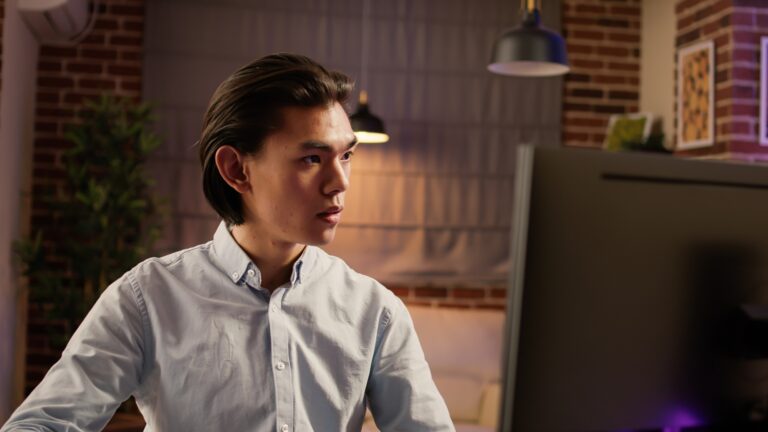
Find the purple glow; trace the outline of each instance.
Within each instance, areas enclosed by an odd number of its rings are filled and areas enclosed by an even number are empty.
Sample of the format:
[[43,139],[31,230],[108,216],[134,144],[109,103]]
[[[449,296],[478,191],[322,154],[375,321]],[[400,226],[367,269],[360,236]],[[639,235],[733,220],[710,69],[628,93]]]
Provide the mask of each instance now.
[[682,428],[698,426],[703,424],[702,420],[698,418],[695,414],[684,408],[675,408],[670,414],[665,422],[665,426],[662,428],[663,432],[680,432]]

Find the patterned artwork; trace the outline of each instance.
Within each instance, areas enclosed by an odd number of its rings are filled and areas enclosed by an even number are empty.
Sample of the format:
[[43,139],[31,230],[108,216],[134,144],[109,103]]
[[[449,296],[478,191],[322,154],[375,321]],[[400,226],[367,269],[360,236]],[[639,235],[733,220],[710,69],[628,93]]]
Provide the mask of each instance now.
[[683,149],[710,146],[714,144],[714,44],[711,40],[683,48],[678,53],[678,136],[677,149]]

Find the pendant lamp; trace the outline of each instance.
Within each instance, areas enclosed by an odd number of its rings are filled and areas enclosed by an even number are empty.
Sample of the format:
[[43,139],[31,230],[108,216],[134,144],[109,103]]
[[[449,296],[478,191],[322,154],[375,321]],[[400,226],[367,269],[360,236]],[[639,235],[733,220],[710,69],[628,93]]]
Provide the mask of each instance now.
[[371,144],[378,143],[385,143],[390,140],[385,131],[384,125],[382,120],[371,112],[368,105],[368,94],[366,89],[367,81],[368,43],[368,19],[370,4],[370,0],[365,0],[363,4],[363,34],[361,60],[361,74],[359,100],[357,110],[349,117],[352,128],[359,142]]
[[523,19],[520,26],[506,30],[494,43],[491,63],[487,67],[489,71],[497,74],[522,77],[542,77],[562,75],[570,70],[567,59],[567,53],[564,39],[557,33],[545,28],[540,25],[540,0],[522,0],[523,14]]

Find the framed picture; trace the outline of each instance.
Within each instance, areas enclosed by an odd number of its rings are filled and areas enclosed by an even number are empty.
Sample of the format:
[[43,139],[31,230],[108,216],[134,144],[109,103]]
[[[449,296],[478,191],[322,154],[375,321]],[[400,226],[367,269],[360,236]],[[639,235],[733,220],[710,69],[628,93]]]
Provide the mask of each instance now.
[[714,77],[715,73],[714,50],[714,41],[706,41],[682,48],[678,52],[678,62],[677,105],[678,123],[677,150],[712,146],[715,141],[714,114]]
[[768,145],[768,62],[768,37],[762,37],[760,41],[761,52],[760,67],[760,96],[759,139],[760,145]]
[[650,135],[653,121],[653,116],[649,113],[635,113],[633,114],[622,114],[612,115],[609,120],[608,128],[603,146],[607,150],[629,150],[642,149]]

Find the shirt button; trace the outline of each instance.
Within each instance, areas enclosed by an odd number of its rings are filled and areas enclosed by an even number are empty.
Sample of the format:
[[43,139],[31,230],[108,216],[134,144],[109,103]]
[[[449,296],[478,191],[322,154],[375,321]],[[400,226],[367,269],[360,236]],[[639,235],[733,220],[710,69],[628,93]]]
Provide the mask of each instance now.
[[247,272],[248,275],[252,277],[255,276],[255,271],[253,269],[249,269]]
[[235,273],[232,273],[232,277],[233,279],[237,279],[239,275],[237,272],[233,272]]
[[278,310],[277,306],[273,305],[272,304],[271,309],[273,312],[277,312]]
[[281,431],[282,432],[288,432],[289,430],[289,426],[287,424],[283,424],[280,429]]
[[[286,366],[284,362],[280,361],[276,364],[276,368],[281,371],[284,370]],[[285,425],[283,426],[287,428],[287,425]]]

